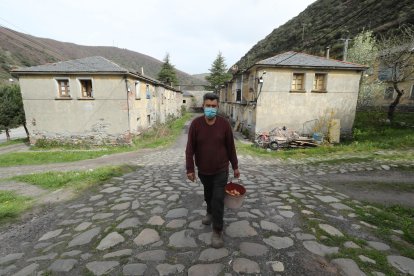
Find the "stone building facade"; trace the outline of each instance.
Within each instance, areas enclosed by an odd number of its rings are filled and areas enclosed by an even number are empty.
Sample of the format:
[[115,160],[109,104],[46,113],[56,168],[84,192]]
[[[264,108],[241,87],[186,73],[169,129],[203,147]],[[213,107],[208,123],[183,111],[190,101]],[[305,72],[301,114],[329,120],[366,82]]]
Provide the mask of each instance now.
[[232,78],[220,92],[220,111],[230,117],[232,121],[241,126],[241,130],[248,131],[252,136],[257,132],[270,130],[276,127],[286,127],[297,131],[303,134],[309,134],[323,124],[325,119],[338,119],[340,123],[341,134],[346,134],[351,132],[354,121],[360,81],[362,71],[366,69],[364,66],[296,52],[287,52],[268,59],[260,61],[244,71],[235,73]]
[[182,93],[172,87],[163,84],[153,79],[128,70],[102,57],[98,56],[12,70],[13,74],[19,78],[28,129],[30,133],[30,140],[33,145],[38,139],[49,139],[72,143],[113,144],[131,143],[133,136],[159,123],[163,123],[169,118],[181,116]]

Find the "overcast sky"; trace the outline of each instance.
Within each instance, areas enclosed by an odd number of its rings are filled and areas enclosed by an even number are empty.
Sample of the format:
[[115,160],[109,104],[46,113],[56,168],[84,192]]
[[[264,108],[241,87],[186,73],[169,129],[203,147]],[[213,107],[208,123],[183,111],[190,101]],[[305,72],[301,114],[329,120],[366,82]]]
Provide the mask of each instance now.
[[159,0],[119,0],[113,1],[97,0],[0,0],[0,24],[18,31],[33,35],[82,45],[101,46],[116,46],[145,54],[161,60],[169,53],[171,63],[178,69],[191,74],[206,73],[220,50],[229,67],[239,60],[245,53],[274,29],[296,16],[315,0]]

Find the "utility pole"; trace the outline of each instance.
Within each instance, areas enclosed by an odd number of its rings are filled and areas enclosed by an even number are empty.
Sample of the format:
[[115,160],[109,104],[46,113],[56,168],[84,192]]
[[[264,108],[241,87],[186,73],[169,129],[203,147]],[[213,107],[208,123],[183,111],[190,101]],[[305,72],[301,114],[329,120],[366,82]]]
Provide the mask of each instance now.
[[304,47],[304,42],[305,30],[305,26],[309,25],[311,24],[306,23],[302,23],[302,44]]
[[343,61],[346,61],[347,59],[347,54],[349,42],[349,40],[353,40],[349,38],[343,38],[339,40],[343,40],[344,42],[343,58]]

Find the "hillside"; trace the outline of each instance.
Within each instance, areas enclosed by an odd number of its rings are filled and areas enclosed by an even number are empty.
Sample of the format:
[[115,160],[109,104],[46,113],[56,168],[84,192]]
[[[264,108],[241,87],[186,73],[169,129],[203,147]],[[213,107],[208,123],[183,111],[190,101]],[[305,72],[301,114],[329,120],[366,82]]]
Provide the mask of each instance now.
[[[63,60],[82,58],[90,56],[102,56],[113,61],[123,67],[133,71],[141,72],[142,66],[145,74],[155,79],[161,68],[162,62],[156,59],[146,55],[125,49],[113,47],[93,46],[84,46],[71,43],[62,42],[50,39],[36,37],[18,32],[4,27],[0,27],[0,82],[10,78],[9,70],[14,67],[38,65]],[[184,85],[185,89],[196,89],[201,88],[190,86],[196,84],[206,84],[206,81],[194,77],[184,72],[177,70],[177,74],[180,84]]]
[[365,29],[373,30],[376,35],[385,35],[389,32],[396,29],[400,24],[414,24],[414,1],[410,0],[318,0],[309,6],[297,16],[290,20],[285,24],[275,29],[267,36],[250,49],[237,63],[239,69],[247,68],[258,61],[275,55],[282,52],[291,50],[318,55],[323,55],[327,46],[331,48],[330,54],[332,58],[342,59],[344,42],[339,39],[344,38],[352,38],[361,31]]
[[209,73],[202,73],[200,74],[193,74],[192,76],[200,80],[205,81],[205,77],[209,76],[211,74]]

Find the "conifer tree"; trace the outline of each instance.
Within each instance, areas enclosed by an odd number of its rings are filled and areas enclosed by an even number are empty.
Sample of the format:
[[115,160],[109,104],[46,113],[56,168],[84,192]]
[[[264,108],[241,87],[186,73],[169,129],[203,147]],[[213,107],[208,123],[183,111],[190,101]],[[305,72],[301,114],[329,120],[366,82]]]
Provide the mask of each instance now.
[[174,84],[172,85],[178,85],[178,80],[176,74],[175,68],[170,62],[170,57],[168,53],[167,52],[166,56],[163,61],[165,61],[164,62],[159,73],[158,74],[158,80],[168,85]]
[[219,52],[210,69],[209,68],[210,74],[210,75],[205,77],[205,78],[209,83],[209,85],[205,87],[208,90],[212,90],[216,92],[220,89],[220,86],[224,84],[227,81],[231,79],[232,75],[229,73],[227,73],[227,66],[226,66],[224,57],[223,57],[221,52]]

